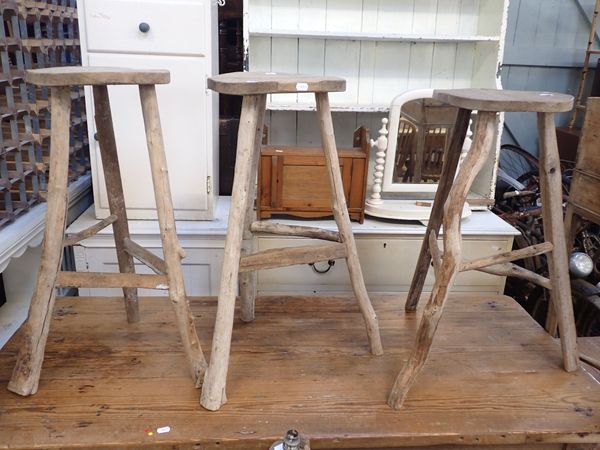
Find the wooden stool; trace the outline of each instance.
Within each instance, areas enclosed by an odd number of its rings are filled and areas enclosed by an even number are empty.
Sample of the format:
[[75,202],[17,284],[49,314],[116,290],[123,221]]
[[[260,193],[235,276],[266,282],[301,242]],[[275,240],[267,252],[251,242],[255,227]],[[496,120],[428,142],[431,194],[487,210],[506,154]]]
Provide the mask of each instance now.
[[[519,276],[552,290],[552,302],[556,311],[560,330],[564,367],[568,371],[575,371],[578,366],[575,331],[562,212],[562,192],[560,164],[555,132],[554,113],[569,111],[573,104],[573,97],[561,94],[479,89],[435,90],[433,98],[459,108],[457,118],[445,159],[429,222],[406,304],[406,312],[414,312],[420,297],[429,265],[432,260],[436,280],[420,323],[413,352],[397,378],[387,401],[394,408],[400,408],[410,388],[426,361],[446,300],[455,277],[460,271],[479,270],[498,275]],[[540,143],[540,181],[545,239],[546,243],[473,261],[462,261],[460,221],[462,209],[472,183],[490,152],[497,129],[496,112],[537,112]],[[548,252],[549,280],[515,265],[511,261]],[[455,180],[454,178],[472,110],[478,110],[473,143]],[[442,222],[444,227],[443,240],[443,252],[437,247],[437,239]]]
[[[27,320],[24,326],[24,337],[8,389],[23,396],[34,394],[37,390],[55,297],[55,287],[82,287],[123,288],[128,322],[139,322],[137,288],[168,289],[175,311],[185,351],[196,385],[200,385],[206,366],[185,292],[180,260],[185,254],[178,244],[161,129],[155,85],[170,83],[169,71],[138,71],[123,69],[100,68],[61,67],[27,71],[25,80],[30,83],[51,88],[51,145],[47,203],[46,224],[39,272]],[[163,249],[164,259],[159,258],[130,239],[107,85],[139,85],[139,87]],[[73,85],[93,85],[95,117],[111,215],[92,227],[64,240],[67,200],[71,91]],[[112,223],[120,274],[60,272],[63,248],[89,237]],[[139,259],[157,274],[135,274],[133,258]]]
[[[240,274],[240,289],[243,321],[252,321],[254,317],[254,303],[256,291],[256,270],[310,263],[332,259],[346,258],[352,285],[365,321],[371,352],[376,355],[382,355],[382,350],[377,319],[366,290],[356,250],[344,194],[327,92],[345,91],[345,80],[334,77],[278,74],[270,73],[230,73],[209,78],[207,87],[221,93],[244,96],[238,136],[237,156],[224,258],[220,284],[217,314],[209,366],[205,376],[200,403],[209,410],[218,410],[226,401],[226,386],[238,274]],[[293,226],[257,222],[253,206],[255,194],[255,181],[259,156],[267,93],[315,92],[318,119],[331,189],[331,204],[339,232],[332,232],[313,227]],[[271,250],[255,253],[255,241],[252,234],[258,232],[289,236],[297,236],[327,240],[328,244]]]

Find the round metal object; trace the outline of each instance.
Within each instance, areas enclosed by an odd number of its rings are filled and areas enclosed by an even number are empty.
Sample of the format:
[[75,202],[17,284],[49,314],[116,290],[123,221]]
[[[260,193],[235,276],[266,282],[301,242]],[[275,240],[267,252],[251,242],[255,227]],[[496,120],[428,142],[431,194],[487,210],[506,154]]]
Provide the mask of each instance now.
[[150,25],[147,23],[145,22],[141,22],[138,27],[141,33],[147,33],[150,29]]
[[593,260],[590,256],[585,253],[581,252],[575,252],[571,254],[569,261],[569,269],[572,275],[578,278],[584,278],[588,276],[592,273],[594,266]]

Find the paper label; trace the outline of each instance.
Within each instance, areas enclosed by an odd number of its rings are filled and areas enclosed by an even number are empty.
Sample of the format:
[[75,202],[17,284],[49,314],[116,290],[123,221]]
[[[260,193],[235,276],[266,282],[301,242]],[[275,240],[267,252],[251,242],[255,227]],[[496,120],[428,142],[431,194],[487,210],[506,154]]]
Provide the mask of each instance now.
[[308,84],[306,83],[297,83],[296,86],[296,90],[299,91],[307,91],[308,89]]

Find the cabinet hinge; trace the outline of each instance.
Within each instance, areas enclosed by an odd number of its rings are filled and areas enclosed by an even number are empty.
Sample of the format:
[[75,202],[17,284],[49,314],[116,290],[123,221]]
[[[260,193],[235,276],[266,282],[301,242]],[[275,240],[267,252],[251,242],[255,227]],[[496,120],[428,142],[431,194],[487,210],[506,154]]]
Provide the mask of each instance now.
[[212,178],[211,176],[207,176],[206,185],[207,194],[210,194],[212,191]]

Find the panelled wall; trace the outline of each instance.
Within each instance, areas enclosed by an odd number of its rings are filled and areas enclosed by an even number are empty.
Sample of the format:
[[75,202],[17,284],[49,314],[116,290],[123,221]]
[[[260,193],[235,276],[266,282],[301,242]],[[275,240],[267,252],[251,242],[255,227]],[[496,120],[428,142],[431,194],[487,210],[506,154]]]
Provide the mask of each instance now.
[[[595,0],[510,0],[502,82],[505,89],[541,90],[555,91],[576,95],[581,67],[583,63],[590,27],[590,20]],[[503,142],[516,143],[532,152],[537,154],[537,133],[534,115],[513,113],[506,115]],[[561,114],[558,119],[558,126],[566,126],[571,114]],[[600,48],[600,42],[596,35],[596,48]],[[593,58],[591,63],[595,66],[597,58]]]
[[[245,5],[249,70],[281,72],[299,72],[343,76],[347,81],[347,91],[330,95],[334,111],[345,111],[334,116],[338,141],[341,145],[351,145],[353,128],[364,125],[375,131],[380,128],[380,121],[394,96],[409,88],[495,87],[503,24],[504,2],[496,0],[246,0]],[[312,145],[318,143],[316,128],[311,115],[302,112],[313,108],[309,94],[272,96],[270,102],[271,142],[278,144]]]

